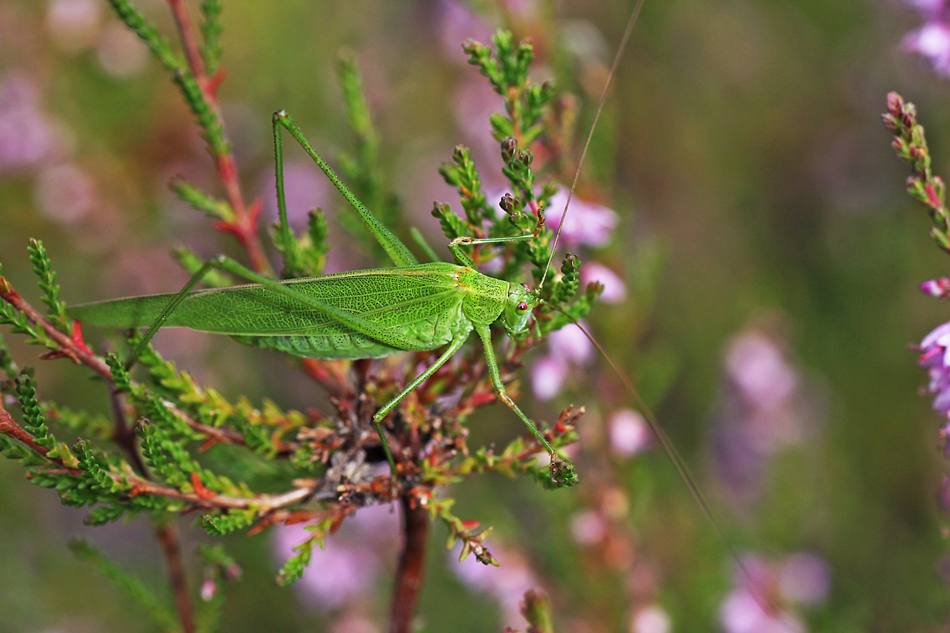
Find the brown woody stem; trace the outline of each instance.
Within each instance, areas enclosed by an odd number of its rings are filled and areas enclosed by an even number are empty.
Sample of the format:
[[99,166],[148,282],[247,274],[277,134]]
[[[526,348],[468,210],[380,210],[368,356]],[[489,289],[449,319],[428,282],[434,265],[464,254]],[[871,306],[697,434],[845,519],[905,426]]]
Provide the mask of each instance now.
[[411,492],[400,496],[400,502],[402,513],[404,541],[399,560],[392,603],[389,633],[410,633],[422,585],[429,520],[426,510],[419,505]]
[[178,530],[174,523],[170,523],[163,525],[156,525],[156,535],[166,560],[168,574],[181,626],[182,633],[194,633],[195,629],[193,617],[193,611],[189,595],[186,576],[181,554],[181,550]]

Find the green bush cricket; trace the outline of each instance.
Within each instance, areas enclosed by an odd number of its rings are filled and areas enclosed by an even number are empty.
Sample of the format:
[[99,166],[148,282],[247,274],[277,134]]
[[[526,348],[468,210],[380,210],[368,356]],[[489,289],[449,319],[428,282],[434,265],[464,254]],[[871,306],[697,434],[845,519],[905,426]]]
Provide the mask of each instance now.
[[[399,402],[449,360],[475,330],[483,342],[488,371],[498,397],[519,416],[550,454],[552,480],[558,485],[573,485],[578,480],[570,460],[560,458],[539,430],[505,392],[492,345],[490,325],[499,320],[511,338],[526,334],[531,311],[540,304],[539,293],[517,283],[491,278],[479,272],[460,246],[530,240],[533,235],[478,239],[460,236],[448,245],[458,264],[439,262],[420,264],[404,245],[355,196],[311,146],[291,118],[282,110],[273,115],[280,231],[289,231],[284,191],[281,128],[286,129],[318,165],[355,210],[395,264],[393,268],[374,269],[296,279],[279,282],[259,274],[222,255],[208,260],[180,292],[105,301],[72,307],[69,316],[85,324],[130,328],[150,326],[128,362],[132,363],[161,326],[183,326],[200,331],[227,334],[244,343],[308,358],[331,359],[379,358],[405,351],[428,351],[448,345],[442,355],[373,416],[373,420],[394,476],[398,471],[380,422]],[[193,287],[212,269],[221,269],[255,283],[248,285],[191,292]]]

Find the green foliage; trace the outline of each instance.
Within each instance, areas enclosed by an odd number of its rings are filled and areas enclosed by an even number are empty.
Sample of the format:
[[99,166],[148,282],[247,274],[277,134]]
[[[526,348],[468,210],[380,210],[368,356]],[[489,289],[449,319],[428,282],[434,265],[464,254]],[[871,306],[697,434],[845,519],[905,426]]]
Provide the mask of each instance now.
[[169,70],[173,72],[185,70],[184,60],[173,51],[169,42],[160,36],[156,27],[148,23],[139,11],[127,0],[108,0],[116,12],[119,18],[147,44],[152,54]]
[[202,129],[202,136],[208,144],[211,155],[218,156],[227,155],[230,151],[230,145],[225,136],[225,129],[216,109],[211,104],[192,73],[186,70],[177,70],[173,76],[173,81],[180,89],[198,124]]
[[580,258],[572,253],[568,253],[563,260],[561,268],[562,276],[558,282],[553,293],[553,302],[558,305],[566,303],[572,299],[576,293],[579,283],[579,273],[581,262]]
[[944,251],[950,252],[950,211],[945,204],[946,188],[944,181],[932,172],[931,157],[926,140],[923,126],[918,123],[916,107],[911,103],[905,103],[902,97],[894,92],[890,92],[887,99],[888,112],[883,115],[884,124],[894,135],[892,146],[900,159],[912,167],[914,174],[907,179],[907,190],[909,195],[927,207],[933,224],[930,235]]
[[35,396],[36,390],[29,374],[25,372],[20,374],[15,383],[17,395],[24,418],[24,429],[33,436],[36,443],[48,449],[54,449],[56,445],[55,439],[46,425],[41,406]]
[[[173,51],[169,43],[160,36],[156,27],[148,23],[138,10],[127,0],[109,0],[118,15],[148,46],[153,55],[171,72],[173,81],[179,88],[186,102],[202,130],[202,136],[207,142],[212,155],[221,156],[230,153],[230,146],[226,138],[223,123],[193,74],[182,57]],[[211,9],[215,19],[211,29],[217,43],[216,37],[220,30],[217,21],[217,14],[221,11],[216,2],[210,2]]]
[[255,509],[249,509],[245,510],[234,510],[224,513],[203,516],[201,520],[201,526],[210,536],[221,536],[250,526],[254,523],[257,514]]
[[201,0],[200,9],[204,19],[201,24],[201,29],[204,40],[201,52],[206,71],[210,77],[217,73],[223,51],[223,47],[220,41],[220,37],[223,32],[223,26],[221,22],[223,7],[221,0]]
[[189,182],[183,176],[176,176],[169,183],[169,189],[174,192],[179,199],[213,219],[228,223],[234,222],[235,216],[233,209],[226,201],[213,197]]
[[553,82],[547,82],[542,85],[531,84],[528,75],[529,67],[534,58],[533,45],[526,39],[516,45],[511,31],[499,30],[494,37],[495,51],[494,57],[490,47],[470,40],[462,48],[469,57],[469,63],[478,67],[481,73],[488,78],[496,93],[504,97],[507,118],[497,113],[489,117],[495,138],[500,141],[507,137],[516,136],[523,144],[528,145],[540,137],[546,129],[542,120],[546,109],[556,91]]
[[29,259],[33,265],[33,270],[39,279],[38,284],[40,289],[43,293],[42,301],[47,305],[51,322],[61,331],[68,332],[68,320],[66,316],[66,304],[60,300],[60,287],[56,282],[56,275],[52,268],[47,252],[41,241],[31,239],[28,246]]
[[284,232],[278,224],[273,234],[274,245],[281,254],[284,261],[284,270],[282,276],[287,278],[317,275],[323,272],[329,247],[327,222],[324,212],[320,209],[314,209],[308,213],[308,230],[306,234],[299,237],[295,236],[289,229]]
[[333,518],[329,517],[313,525],[306,526],[306,531],[313,533],[308,539],[293,548],[295,554],[288,558],[277,574],[276,581],[282,586],[288,586],[300,578],[310,564],[313,547],[316,546],[322,549],[325,545],[325,539],[328,531],[333,523]]
[[[379,136],[374,127],[363,84],[355,56],[348,52],[342,52],[338,58],[336,68],[349,125],[355,136],[355,155],[344,152],[339,153],[337,160],[340,170],[358,198],[388,227],[395,227],[400,220],[399,203],[395,196],[387,192],[379,162]],[[385,255],[378,241],[372,237],[364,224],[354,214],[336,214],[335,219],[350,233],[360,239],[366,247],[381,258]]]
[[494,214],[484,195],[478,172],[472,159],[470,149],[462,145],[457,145],[453,154],[454,165],[450,163],[443,163],[439,171],[447,183],[457,188],[469,225],[474,228],[481,229],[486,218],[492,218]]
[[70,542],[70,548],[78,559],[90,565],[97,573],[110,580],[136,604],[162,629],[170,632],[179,630],[179,622],[173,610],[166,600],[161,599],[138,579],[133,576],[110,560],[101,552],[86,541],[80,539],[76,539]]
[[7,380],[11,381],[15,379],[19,373],[17,366],[13,360],[11,353],[1,334],[0,337],[0,371],[5,375]]
[[0,300],[0,325],[7,325],[11,326],[11,332],[15,334],[22,334],[27,336],[26,343],[32,345],[39,345],[44,346],[52,350],[58,349],[58,344],[50,338],[42,328],[33,324],[25,314],[15,308],[10,304],[4,301]]

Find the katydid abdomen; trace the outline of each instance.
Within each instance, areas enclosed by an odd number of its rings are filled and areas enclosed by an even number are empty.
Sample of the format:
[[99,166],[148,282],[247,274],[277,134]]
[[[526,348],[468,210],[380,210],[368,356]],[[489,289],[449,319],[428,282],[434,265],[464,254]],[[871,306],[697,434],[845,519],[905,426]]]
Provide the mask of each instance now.
[[[484,296],[484,288],[471,288],[470,279],[477,275],[480,287],[486,282],[507,295],[507,282],[492,279],[459,265],[446,263],[432,263],[409,266],[358,271],[283,281],[282,285],[328,305],[368,320],[411,342],[411,346],[397,348],[375,339],[340,322],[332,316],[258,285],[247,285],[199,291],[189,294],[168,318],[164,326],[180,326],[206,332],[226,334],[243,343],[303,357],[329,359],[379,358],[411,349],[433,350],[472,330],[472,320],[465,312],[471,312],[476,321],[493,320],[501,313],[502,305]],[[152,324],[176,295],[161,294],[98,302],[70,308],[70,316],[85,324],[127,328],[146,327]]]

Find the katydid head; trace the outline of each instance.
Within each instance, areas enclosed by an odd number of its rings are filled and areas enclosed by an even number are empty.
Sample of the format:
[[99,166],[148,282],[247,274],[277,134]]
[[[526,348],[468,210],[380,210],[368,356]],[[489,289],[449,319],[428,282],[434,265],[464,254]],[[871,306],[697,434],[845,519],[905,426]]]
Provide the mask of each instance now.
[[505,307],[501,319],[508,335],[512,338],[521,338],[528,332],[528,322],[533,309],[540,304],[540,300],[535,292],[523,284],[511,283]]

